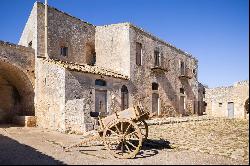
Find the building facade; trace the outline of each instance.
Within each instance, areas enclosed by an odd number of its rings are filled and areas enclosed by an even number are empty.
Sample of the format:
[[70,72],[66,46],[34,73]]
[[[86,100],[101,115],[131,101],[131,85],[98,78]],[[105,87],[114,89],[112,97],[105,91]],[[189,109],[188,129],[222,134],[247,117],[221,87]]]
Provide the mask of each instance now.
[[247,118],[249,115],[249,81],[243,81],[235,83],[233,86],[226,87],[210,88],[212,89],[206,88],[206,94],[204,99],[207,104],[206,109],[206,114],[207,114],[214,117],[218,117],[239,118]]
[[[12,117],[15,115],[25,116],[27,115],[36,117],[36,125],[40,127],[48,128],[65,132],[74,131],[76,132],[92,130],[94,121],[90,116],[90,112],[101,112],[108,114],[125,109],[141,102],[145,110],[149,111],[156,116],[184,116],[194,114],[202,114],[201,104],[203,101],[202,97],[203,91],[199,92],[198,73],[198,61],[189,54],[129,23],[124,23],[101,26],[95,26],[56,9],[52,7],[48,7],[48,24],[47,32],[45,35],[45,8],[44,4],[37,2],[34,5],[23,32],[18,45],[9,44],[4,42],[0,43],[0,69],[4,68],[0,74],[0,91],[3,87],[4,81],[8,81],[12,89],[6,90],[11,99],[7,99],[10,106],[0,107],[0,116]],[[8,78],[5,73],[12,73],[6,65],[13,66],[17,71],[20,67],[25,72],[17,72],[13,77]],[[19,104],[19,113],[16,113],[16,103],[29,103],[27,107]],[[20,101],[11,94],[14,92],[13,88],[17,88],[15,93],[19,95]],[[27,87],[23,85],[30,85],[28,89],[28,93],[21,93]],[[3,50],[2,45],[10,49],[9,53]],[[26,62],[30,62],[31,69],[27,69]],[[19,77],[20,73],[25,75],[18,80],[13,79]],[[14,57],[7,62],[5,57]],[[47,37],[47,48],[44,42]],[[46,49],[48,53],[48,57],[46,57]],[[15,58],[17,56],[26,58]],[[21,50],[20,55],[16,54]]]

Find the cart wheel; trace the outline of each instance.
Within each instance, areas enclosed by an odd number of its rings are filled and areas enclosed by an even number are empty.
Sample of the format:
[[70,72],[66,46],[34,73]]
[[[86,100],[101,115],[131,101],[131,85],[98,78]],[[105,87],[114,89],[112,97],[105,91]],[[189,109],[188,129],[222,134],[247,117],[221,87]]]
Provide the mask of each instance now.
[[137,124],[139,127],[143,136],[143,141],[147,140],[148,136],[148,127],[147,123],[143,120],[142,121],[138,121]]
[[119,158],[133,158],[137,155],[140,150],[141,149],[143,136],[140,129],[137,124],[127,119],[121,119],[112,123],[105,128],[103,136],[104,140],[104,143],[106,147],[114,157]]

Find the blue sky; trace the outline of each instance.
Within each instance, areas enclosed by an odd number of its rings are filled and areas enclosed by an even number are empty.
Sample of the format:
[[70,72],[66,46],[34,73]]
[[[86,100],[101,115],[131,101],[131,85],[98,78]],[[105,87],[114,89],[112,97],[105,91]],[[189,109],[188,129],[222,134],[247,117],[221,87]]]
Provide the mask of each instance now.
[[[199,60],[199,81],[211,87],[222,86],[228,86],[240,80],[249,80],[249,0],[48,0],[50,5],[93,24],[98,25],[102,25],[123,22],[130,22],[148,31],[162,39],[191,54]],[[33,6],[34,0],[0,0],[0,40],[8,41],[13,43],[17,43]]]

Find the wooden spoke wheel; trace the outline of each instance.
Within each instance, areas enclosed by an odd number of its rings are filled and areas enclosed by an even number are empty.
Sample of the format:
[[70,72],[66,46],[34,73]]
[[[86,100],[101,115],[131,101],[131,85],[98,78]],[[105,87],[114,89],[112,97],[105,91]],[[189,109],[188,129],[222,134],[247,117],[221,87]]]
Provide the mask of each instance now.
[[133,158],[139,153],[140,149],[141,149],[143,136],[140,129],[137,124],[127,119],[121,119],[112,123],[105,128],[103,135],[104,143],[106,147],[114,157],[119,158]]
[[142,121],[138,121],[137,124],[139,127],[143,136],[143,141],[145,141],[148,137],[148,127],[147,123],[143,120]]

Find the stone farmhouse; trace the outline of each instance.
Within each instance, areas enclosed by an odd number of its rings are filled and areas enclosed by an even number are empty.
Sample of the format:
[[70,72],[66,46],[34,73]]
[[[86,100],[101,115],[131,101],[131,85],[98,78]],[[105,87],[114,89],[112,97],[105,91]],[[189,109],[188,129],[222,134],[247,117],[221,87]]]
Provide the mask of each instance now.
[[226,87],[220,87],[208,89],[208,88],[205,89],[206,93],[204,100],[206,103],[206,114],[210,116],[217,117],[239,118],[245,118],[249,117],[249,81],[241,81],[236,83],[232,86]]
[[198,61],[189,54],[129,23],[123,23],[101,26],[95,26],[42,3],[36,1],[34,5],[23,32],[18,45],[0,41],[0,122],[23,120],[28,125],[36,124],[36,126],[66,132],[74,131],[78,132],[91,130],[94,126],[94,120],[90,116],[90,112],[100,112],[106,114],[125,109],[141,102],[145,110],[149,111],[156,116],[184,116],[192,114],[200,114],[204,113],[203,104],[204,89],[200,86],[197,79],[198,69]]

